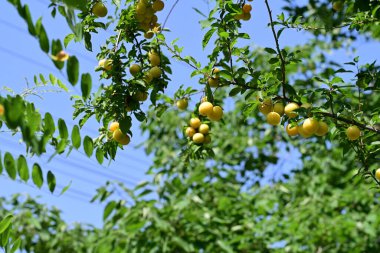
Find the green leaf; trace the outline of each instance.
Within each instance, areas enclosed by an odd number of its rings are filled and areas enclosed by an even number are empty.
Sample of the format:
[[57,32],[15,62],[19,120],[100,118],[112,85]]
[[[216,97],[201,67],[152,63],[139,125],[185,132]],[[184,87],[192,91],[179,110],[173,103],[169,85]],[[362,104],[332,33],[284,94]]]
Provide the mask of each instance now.
[[72,130],[71,137],[72,144],[75,149],[78,149],[80,147],[81,143],[81,139],[79,126],[75,125],[74,126]]
[[116,206],[116,202],[114,201],[110,201],[112,202],[109,202],[106,206],[104,210],[103,217],[103,221],[105,221],[109,216],[112,212]]
[[99,164],[102,164],[104,160],[104,153],[99,147],[96,151],[96,158]]
[[46,53],[50,52],[49,51],[49,42],[47,34],[45,29],[41,24],[41,26],[39,30],[38,36],[41,49]]
[[14,253],[21,245],[21,239],[19,236],[13,243],[12,247],[10,251],[12,253]]
[[53,193],[55,189],[56,185],[56,179],[54,174],[49,170],[47,174],[47,179],[48,187],[50,191],[51,192]]
[[65,84],[59,79],[57,79],[57,85],[63,90],[67,92],[69,91],[69,90]]
[[85,136],[83,143],[84,147],[84,150],[87,156],[90,157],[92,156],[93,150],[94,148],[92,139],[88,136]]
[[264,50],[268,53],[273,54],[277,54],[277,51],[271,48],[266,47]]
[[233,249],[225,242],[220,240],[218,240],[217,243],[224,251],[225,252],[230,253],[234,253]]
[[62,189],[59,195],[61,196],[62,195],[69,189],[72,183],[72,181],[70,181],[70,183]]
[[14,180],[16,179],[17,174],[15,161],[12,155],[8,152],[6,152],[4,156],[4,166],[10,178]]
[[92,85],[91,75],[88,73],[84,73],[86,74],[82,74],[81,83],[81,88],[83,100],[86,100],[89,96],[91,91]]
[[6,216],[1,220],[0,225],[0,234],[2,234],[11,224],[13,217],[13,215],[8,215]]
[[74,86],[78,81],[79,75],[79,63],[78,59],[74,56],[70,56],[67,62],[67,73],[69,82]]
[[275,63],[279,62],[279,58],[275,57],[270,59],[269,60],[270,65],[271,64],[275,64]]
[[64,39],[64,47],[66,48],[72,39],[73,40],[75,38],[75,34],[68,34]]
[[216,30],[217,29],[213,28],[209,30],[205,35],[202,42],[203,50],[206,47],[210,40],[212,36]]
[[39,188],[41,188],[44,180],[43,179],[43,174],[41,168],[39,164],[35,163],[33,166],[32,173],[32,179],[35,185]]
[[229,96],[232,96],[230,97],[237,95],[241,90],[241,88],[240,87],[236,87],[234,88],[229,92]]
[[46,135],[50,136],[54,134],[55,130],[55,126],[54,121],[50,113],[46,113],[44,119],[44,131],[45,135]]
[[0,174],[2,174],[3,170],[3,165],[1,151],[0,153]]
[[17,164],[18,173],[21,179],[26,182],[29,180],[29,172],[26,159],[23,155],[20,155],[18,159]]
[[63,139],[68,139],[68,129],[64,120],[60,118],[58,121],[58,128],[60,136]]
[[28,30],[30,34],[34,36],[36,35],[36,31],[33,23],[30,11],[28,5],[24,5],[24,18],[27,23],[28,27]]

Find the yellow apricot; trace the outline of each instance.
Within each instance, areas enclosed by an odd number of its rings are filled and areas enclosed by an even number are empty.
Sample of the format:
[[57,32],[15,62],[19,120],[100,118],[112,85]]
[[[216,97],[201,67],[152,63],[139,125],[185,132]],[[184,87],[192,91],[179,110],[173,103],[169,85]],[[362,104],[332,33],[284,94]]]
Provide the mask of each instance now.
[[284,109],[285,114],[290,118],[294,118],[297,117],[298,113],[293,111],[299,108],[299,105],[296,103],[292,102],[288,104],[287,104]]
[[289,136],[295,136],[299,134],[298,130],[298,126],[297,125],[291,126],[293,125],[289,124],[286,127],[286,131]]
[[205,102],[201,103],[198,109],[200,115],[205,116],[207,116],[213,112],[213,107],[212,103],[208,102]]
[[275,126],[275,125],[279,125],[281,121],[281,116],[276,112],[271,112],[267,114],[267,118],[266,119],[268,124]]
[[198,129],[201,124],[201,122],[199,118],[191,118],[190,121],[190,126],[195,129]]

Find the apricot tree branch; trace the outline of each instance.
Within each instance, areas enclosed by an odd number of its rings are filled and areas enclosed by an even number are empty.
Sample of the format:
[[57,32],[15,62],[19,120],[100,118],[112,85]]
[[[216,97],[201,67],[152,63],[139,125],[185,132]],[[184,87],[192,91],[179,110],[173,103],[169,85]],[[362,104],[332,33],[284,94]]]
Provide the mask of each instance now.
[[285,69],[286,64],[285,60],[280,49],[279,42],[274,26],[274,24],[272,14],[272,10],[271,10],[269,5],[268,0],[265,0],[265,2],[269,16],[270,20],[270,24],[273,35],[275,41],[276,47],[277,52],[280,59],[281,69],[282,81],[282,85],[283,97],[286,98],[286,90],[285,86],[286,82],[286,67]]
[[315,112],[318,114],[324,115],[324,116],[332,118],[345,123],[358,126],[360,128],[368,130],[374,132],[378,134],[380,134],[380,129],[375,128],[361,123],[354,120],[348,119],[340,116],[336,116],[338,115],[327,112]]
[[172,48],[164,41],[159,39],[158,41],[164,46],[168,49],[169,52],[173,54],[172,58],[173,57],[174,57],[179,60],[185,63],[194,69],[200,71],[200,69],[193,64],[188,60],[185,59],[181,56]]

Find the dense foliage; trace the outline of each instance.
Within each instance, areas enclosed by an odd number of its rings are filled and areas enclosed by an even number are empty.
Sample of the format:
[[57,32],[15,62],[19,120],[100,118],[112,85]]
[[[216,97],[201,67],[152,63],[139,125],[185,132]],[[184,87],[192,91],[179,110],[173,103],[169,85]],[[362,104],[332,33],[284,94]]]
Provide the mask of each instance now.
[[[58,210],[50,210],[33,199],[17,195],[10,200],[1,199],[0,244],[6,252],[13,252],[18,248],[30,252],[380,252],[378,207],[380,178],[379,163],[379,103],[380,75],[378,62],[361,62],[360,55],[345,63],[329,58],[328,51],[343,48],[355,52],[355,40],[377,40],[380,36],[380,1],[361,0],[331,1],[322,0],[298,1],[281,1],[282,11],[276,17],[270,8],[274,1],[262,0],[268,13],[268,27],[274,38],[265,48],[249,46],[252,35],[242,28],[242,23],[254,18],[249,1],[218,0],[210,2],[211,10],[206,14],[204,10],[193,8],[205,18],[199,22],[205,33],[201,42],[209,63],[203,64],[192,56],[184,56],[178,41],[166,41],[165,19],[158,19],[156,15],[162,8],[175,8],[178,1],[144,0],[109,1],[103,5],[97,1],[51,1],[52,16],[62,15],[73,32],[61,40],[50,40],[40,19],[34,23],[28,6],[17,0],[8,0],[27,23],[29,33],[39,41],[41,49],[50,55],[57,69],[66,69],[68,80],[62,81],[53,75],[35,77],[40,81],[66,90],[66,82],[72,85],[80,84],[83,97],[73,97],[73,115],[79,122],[69,131],[63,118],[55,122],[51,114],[41,115],[23,94],[0,96],[1,126],[21,135],[28,154],[16,158],[2,146],[0,173],[5,173],[12,179],[31,180],[40,188],[46,181],[51,191],[55,190],[56,179],[52,170],[45,177],[39,164],[28,165],[28,155],[40,155],[53,150],[57,156],[82,148],[90,160],[94,155],[99,163],[111,158],[133,139],[132,124],[140,124],[141,130],[149,136],[144,143],[145,152],[153,157],[153,164],[148,172],[154,178],[131,189],[120,183],[110,182],[99,188],[92,201],[106,202],[103,228],[99,229],[83,224],[67,225],[61,218]],[[108,38],[97,57],[100,61],[97,70],[105,84],[95,94],[92,90],[92,73],[80,73],[79,59],[63,51],[71,41],[83,41],[85,49],[92,51],[92,40],[99,29],[115,29],[115,35]],[[198,85],[177,87],[173,93],[168,89],[174,60],[181,61],[192,68],[191,77]],[[281,37],[290,30],[307,33],[309,39],[304,43],[284,47]],[[99,136],[81,136],[81,129],[92,116],[100,123]],[[102,18],[107,15],[107,8],[115,10],[113,18],[104,23]],[[188,101],[195,101],[195,107],[187,109]],[[233,105],[231,110],[225,109],[227,104]]]

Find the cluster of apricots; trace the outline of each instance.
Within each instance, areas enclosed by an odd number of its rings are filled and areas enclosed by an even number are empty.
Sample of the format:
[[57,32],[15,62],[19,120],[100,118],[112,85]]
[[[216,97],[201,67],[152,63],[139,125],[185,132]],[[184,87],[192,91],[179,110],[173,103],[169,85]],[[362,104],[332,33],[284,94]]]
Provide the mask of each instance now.
[[150,39],[155,35],[153,34],[160,32],[161,27],[159,23],[156,22],[158,22],[158,18],[155,14],[155,13],[164,9],[165,5],[163,1],[161,0],[153,0],[153,3],[148,0],[139,0],[136,5],[135,10],[136,14],[135,15],[136,20],[139,22],[139,27],[145,32],[144,35],[145,38]]
[[241,13],[237,14],[235,17],[236,20],[242,20],[247,21],[251,19],[251,14],[252,8],[251,4],[247,3],[243,4],[243,5],[241,9]]
[[[158,52],[152,50],[147,54],[148,58],[151,68],[145,73],[144,74],[144,80],[148,83],[150,83],[153,79],[158,78],[162,75],[162,71],[160,67],[159,66],[161,62],[159,53],[156,53]],[[112,59],[101,59],[98,64],[98,68],[99,68],[105,71],[109,71],[112,70],[112,63],[113,65]],[[129,71],[131,75],[135,77],[136,76],[140,73],[142,69],[140,65],[135,63],[130,66]]]
[[[198,117],[194,118],[191,118],[189,124],[185,131],[185,135],[191,139],[195,144],[207,144],[211,142],[210,129],[209,125],[205,123],[202,123],[200,119]],[[204,98],[198,108],[199,115],[206,117],[212,121],[218,121],[222,119],[223,115],[223,109],[219,106],[215,106]],[[181,110],[187,109],[188,102],[186,98],[184,98],[177,101],[177,107]]]
[[[162,75],[162,71],[160,67],[161,59],[159,54],[155,51],[150,51],[147,56],[148,56],[148,60],[150,64],[150,69],[146,72],[145,72],[143,77],[146,83],[150,83],[153,79],[158,78]],[[148,99],[148,92],[144,91],[136,91],[132,96],[125,99],[125,109],[128,113],[133,110],[130,105],[129,100],[130,99],[140,102],[142,102]],[[112,70],[112,59],[103,59],[99,61],[98,67],[104,71],[108,71]],[[141,73],[142,69],[140,65],[136,63],[134,63],[129,67],[129,71],[132,76],[137,76]],[[129,143],[129,136],[127,141],[126,139],[119,137],[123,135],[121,135],[121,131],[112,131],[110,127],[110,129],[114,134],[113,139],[121,144],[125,145],[124,142]],[[111,124],[117,124],[115,122]]]
[[189,124],[190,126],[187,127],[185,131],[186,136],[187,136],[196,144],[207,144],[211,142],[211,137],[209,133],[210,132],[210,128],[208,124],[204,123],[203,124],[199,118],[191,118]]
[[[285,114],[289,119],[296,118],[299,114],[295,111],[303,106],[306,109],[310,108],[311,104],[304,104],[300,106],[294,102],[289,103],[286,106],[281,102],[272,103],[274,102],[269,98],[264,100],[259,107],[259,111],[265,115],[267,123],[274,126],[279,125],[281,121],[281,117]],[[327,124],[323,121],[317,119],[313,117],[309,117],[303,121],[303,123],[296,125],[288,123],[285,129],[289,136],[295,136],[299,135],[305,138],[308,138],[314,135],[319,136],[324,136],[328,133],[329,129]],[[346,131],[347,138],[352,141],[356,140],[360,137],[361,133],[360,129],[354,125],[347,128]]]
[[220,69],[216,67],[217,68],[213,68],[212,72],[207,81],[210,87],[215,88],[219,86],[220,82],[220,77],[219,75]]
[[110,125],[109,129],[112,133],[112,139],[122,145],[125,145],[129,144],[130,141],[130,137],[126,134],[125,134],[121,131],[119,127],[119,123],[117,122],[112,122]]
[[202,101],[198,108],[198,111],[200,115],[205,116],[210,120],[213,121],[220,121],[223,115],[223,109],[219,106],[215,106],[210,102],[206,101]]

